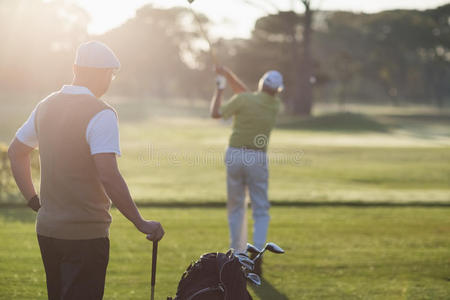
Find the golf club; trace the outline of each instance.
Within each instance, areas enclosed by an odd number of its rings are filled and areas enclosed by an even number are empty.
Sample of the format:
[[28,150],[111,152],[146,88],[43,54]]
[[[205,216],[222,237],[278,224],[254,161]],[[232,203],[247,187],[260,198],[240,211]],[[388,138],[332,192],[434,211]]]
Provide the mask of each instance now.
[[257,274],[253,273],[248,273],[246,276],[247,280],[248,279],[255,284],[259,286],[261,285],[261,280],[259,276]]
[[268,243],[267,243],[261,252],[255,257],[253,261],[255,262],[259,260],[262,256],[265,251],[267,250],[273,253],[280,254],[282,254],[286,252],[280,247],[274,243],[270,242]]
[[253,260],[252,260],[244,254],[237,254],[236,256],[239,260],[239,261],[242,266],[250,271],[253,271],[254,267],[254,263]]
[[247,243],[247,252],[254,254],[258,254],[262,251],[260,250],[256,247],[253,245],[249,243]]
[[270,250],[268,251],[278,254],[282,254],[286,252],[280,247],[274,243],[270,242],[268,243],[267,243],[264,249],[264,251],[266,250]]
[[158,241],[153,241],[152,257],[152,261],[151,280],[151,300],[154,300],[154,293],[156,277],[156,269],[157,257],[158,245]]
[[194,0],[188,0],[189,4],[189,7],[195,19],[198,24],[200,31],[204,38],[207,42],[209,46],[209,50],[213,64],[216,65],[218,65],[218,60],[216,55],[215,50],[204,28],[200,19],[192,7],[192,2],[193,4]]

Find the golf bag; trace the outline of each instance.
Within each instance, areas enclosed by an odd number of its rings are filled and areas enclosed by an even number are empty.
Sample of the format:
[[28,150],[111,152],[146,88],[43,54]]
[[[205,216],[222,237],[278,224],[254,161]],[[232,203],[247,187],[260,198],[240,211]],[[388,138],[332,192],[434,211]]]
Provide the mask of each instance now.
[[[226,254],[222,253],[210,253],[202,255],[200,259],[190,265],[182,276],[178,286],[176,296],[173,300],[251,300],[252,298],[248,292],[246,287],[247,281],[241,268],[242,268],[238,258],[236,258],[230,250]],[[172,300],[172,298],[168,298],[167,300]]]

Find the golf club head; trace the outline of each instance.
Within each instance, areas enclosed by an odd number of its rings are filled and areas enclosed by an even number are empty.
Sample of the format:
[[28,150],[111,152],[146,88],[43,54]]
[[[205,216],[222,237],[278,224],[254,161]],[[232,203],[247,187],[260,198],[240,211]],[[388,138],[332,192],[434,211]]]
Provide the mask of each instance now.
[[269,251],[278,254],[282,254],[286,252],[282,249],[282,248],[275,244],[275,243],[270,242],[266,244],[265,249]]
[[253,271],[254,269],[254,265],[251,263],[246,262],[248,261],[241,261],[240,259],[240,262],[241,266],[245,268],[247,272],[248,271]]
[[249,258],[245,255],[241,255],[243,254],[239,255],[236,255],[236,256],[239,260],[240,264],[245,268],[250,271],[253,271],[254,267],[254,262]]
[[261,280],[259,276],[257,274],[253,273],[248,273],[246,277],[248,278],[246,279],[248,279],[255,284],[259,286],[261,285]]
[[252,261],[249,257],[249,256],[244,253],[239,253],[234,255],[240,259],[249,260],[247,261]]
[[258,254],[262,251],[258,249],[258,248],[253,245],[249,243],[247,243],[247,252],[254,254]]

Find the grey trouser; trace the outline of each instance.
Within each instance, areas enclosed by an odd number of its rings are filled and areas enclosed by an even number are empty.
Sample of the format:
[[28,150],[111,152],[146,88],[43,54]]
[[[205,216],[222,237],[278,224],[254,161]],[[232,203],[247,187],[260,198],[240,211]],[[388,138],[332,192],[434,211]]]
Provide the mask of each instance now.
[[227,188],[228,200],[227,204],[228,212],[228,218],[230,231],[231,247],[238,251],[245,251],[247,240],[246,195],[246,189],[248,189],[250,198],[254,223],[253,232],[253,244],[258,248],[262,249],[265,243],[270,219],[269,212],[270,206],[267,193],[268,187],[268,163],[266,153],[262,151],[229,147],[227,150],[225,160],[227,171]]

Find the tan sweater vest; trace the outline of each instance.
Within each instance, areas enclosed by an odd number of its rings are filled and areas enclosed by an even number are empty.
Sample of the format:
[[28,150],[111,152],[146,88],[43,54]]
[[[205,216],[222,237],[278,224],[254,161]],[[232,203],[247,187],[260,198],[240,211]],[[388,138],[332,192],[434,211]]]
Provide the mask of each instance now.
[[41,166],[41,187],[40,192],[41,206],[37,216],[36,231],[40,235],[54,238],[76,240],[108,237],[110,224],[112,219],[109,211],[111,203],[99,179],[93,159],[90,153],[90,148],[86,140],[86,130],[90,120],[99,112],[105,109],[113,109],[101,100],[89,95],[77,95],[56,93],[40,104],[36,110],[35,123],[39,146]]

